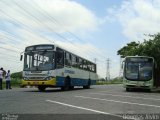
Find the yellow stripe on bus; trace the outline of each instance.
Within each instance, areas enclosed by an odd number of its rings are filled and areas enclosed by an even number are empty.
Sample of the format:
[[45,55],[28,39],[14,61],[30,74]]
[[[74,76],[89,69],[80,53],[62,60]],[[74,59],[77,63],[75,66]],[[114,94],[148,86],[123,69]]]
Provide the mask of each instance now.
[[55,86],[56,84],[56,78],[52,78],[51,80],[29,80],[31,81],[27,80],[22,80],[21,84],[22,82],[22,86],[27,86],[27,85],[31,86],[44,85],[48,85]]

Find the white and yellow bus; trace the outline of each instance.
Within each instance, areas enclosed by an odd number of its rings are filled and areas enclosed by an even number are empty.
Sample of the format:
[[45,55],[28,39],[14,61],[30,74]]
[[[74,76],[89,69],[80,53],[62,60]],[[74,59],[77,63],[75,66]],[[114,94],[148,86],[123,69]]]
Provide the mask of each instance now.
[[132,89],[140,88],[150,90],[158,88],[160,85],[160,78],[159,80],[160,75],[159,75],[157,67],[155,61],[153,57],[141,56],[129,56],[125,58],[123,64],[123,85],[126,89],[126,91],[130,91]]
[[[63,90],[67,90],[72,89],[76,86],[83,86],[83,88],[90,88],[90,85],[92,85],[96,84],[97,77],[96,70],[96,64],[90,61],[72,53],[67,51],[62,48],[55,45],[49,44],[39,44],[41,45],[37,45],[29,46],[25,48],[24,57],[24,66],[23,73],[22,86],[37,86],[40,91],[44,91],[47,87],[59,87]],[[21,60],[23,59],[23,55],[21,55]]]

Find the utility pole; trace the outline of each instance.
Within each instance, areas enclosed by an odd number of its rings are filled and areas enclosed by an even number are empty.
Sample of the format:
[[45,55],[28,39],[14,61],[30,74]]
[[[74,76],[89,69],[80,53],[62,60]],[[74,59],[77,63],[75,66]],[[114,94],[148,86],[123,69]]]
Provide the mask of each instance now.
[[110,78],[110,59],[109,58],[105,61],[107,62],[106,65],[107,65],[106,68],[107,68],[106,71],[106,80],[108,80],[109,82]]

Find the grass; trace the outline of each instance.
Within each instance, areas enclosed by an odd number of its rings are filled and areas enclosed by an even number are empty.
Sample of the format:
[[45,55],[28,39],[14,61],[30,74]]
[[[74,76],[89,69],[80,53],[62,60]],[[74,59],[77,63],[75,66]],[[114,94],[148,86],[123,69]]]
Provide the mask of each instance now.
[[117,80],[104,81],[97,81],[96,85],[102,85],[115,84],[122,84],[122,79],[115,79]]
[[[17,78],[11,78],[11,86],[12,88],[19,87],[20,87],[21,81],[21,79]],[[4,90],[6,87],[6,81],[3,80],[3,84],[2,85]]]

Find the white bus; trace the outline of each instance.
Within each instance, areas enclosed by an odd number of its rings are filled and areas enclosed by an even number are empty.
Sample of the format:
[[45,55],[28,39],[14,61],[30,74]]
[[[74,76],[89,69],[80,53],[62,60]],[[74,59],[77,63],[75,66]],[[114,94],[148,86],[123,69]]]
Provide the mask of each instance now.
[[[29,46],[25,48],[24,57],[24,64],[23,73],[22,86],[37,86],[40,91],[44,91],[47,87],[59,87],[63,90],[67,90],[72,89],[76,86],[83,86],[83,88],[90,88],[90,85],[92,85],[96,84],[97,77],[96,70],[96,64],[90,61],[72,53],[67,51],[62,48],[57,46],[58,45],[46,44],[39,44],[41,45],[37,45]],[[21,57],[21,61],[23,57],[23,55],[22,54]]]
[[126,91],[130,91],[130,90],[138,88],[150,90],[159,89],[160,85],[160,76],[159,74],[160,72],[153,57],[143,56],[127,56],[124,60],[124,64],[123,81],[123,85],[126,89]]

